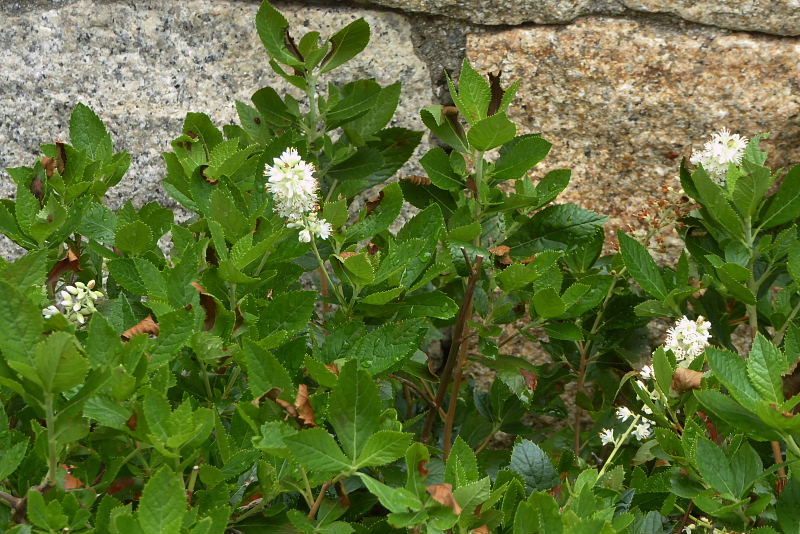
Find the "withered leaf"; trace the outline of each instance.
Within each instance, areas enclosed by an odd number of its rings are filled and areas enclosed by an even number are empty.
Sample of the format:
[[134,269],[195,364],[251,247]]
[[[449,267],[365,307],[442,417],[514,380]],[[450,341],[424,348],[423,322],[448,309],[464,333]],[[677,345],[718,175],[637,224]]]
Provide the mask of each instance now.
[[501,87],[500,82],[502,71],[498,71],[497,73],[487,73],[487,77],[490,85],[491,97],[490,103],[488,107],[487,114],[489,116],[496,114],[500,107],[505,91]]
[[191,284],[200,294],[200,303],[205,312],[204,330],[208,331],[213,329],[216,322],[217,314],[217,304],[215,300],[206,290],[202,285],[196,282],[192,282]]
[[160,332],[160,327],[153,319],[151,315],[149,315],[137,324],[122,333],[122,337],[124,340],[128,340],[132,337],[138,334],[144,333],[156,336],[158,336]]
[[420,186],[431,185],[432,183],[431,179],[425,176],[417,175],[404,176],[403,180],[410,182],[415,185]]
[[297,410],[297,416],[305,425],[312,426],[316,426],[315,416],[313,408],[310,401],[308,386],[305,384],[299,384],[295,402],[295,407]]
[[520,374],[522,375],[528,388],[532,392],[536,391],[538,384],[538,376],[532,372],[525,369],[519,369]]
[[447,507],[452,508],[453,512],[458,515],[461,513],[462,509],[454,497],[452,490],[452,485],[448,483],[444,483],[428,486],[427,485],[427,490],[434,500]]
[[697,390],[701,389],[701,382],[704,375],[702,372],[694,371],[680,366],[674,373],[671,387],[678,393],[683,393],[690,390]]
[[65,257],[60,260],[56,263],[48,274],[47,279],[47,285],[49,286],[51,291],[54,289],[55,285],[64,273],[72,271],[78,272],[81,271],[80,260],[79,256],[70,248],[69,248]]

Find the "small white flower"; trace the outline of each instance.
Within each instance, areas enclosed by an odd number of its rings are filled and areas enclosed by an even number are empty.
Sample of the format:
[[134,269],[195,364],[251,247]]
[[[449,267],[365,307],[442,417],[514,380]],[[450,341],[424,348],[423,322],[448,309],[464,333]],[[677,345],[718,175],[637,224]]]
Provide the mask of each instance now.
[[279,157],[273,159],[273,166],[267,165],[263,174],[269,178],[265,188],[273,195],[275,203],[274,209],[280,216],[292,219],[299,219],[307,212],[315,210],[318,202],[317,195],[318,183],[314,175],[315,168],[313,164],[304,162],[294,148],[289,148]]
[[324,239],[329,238],[332,232],[332,226],[324,219],[318,219],[317,213],[310,213],[297,220],[291,220],[286,224],[290,228],[301,228],[298,239],[302,242],[310,242],[313,237]]
[[647,391],[647,387],[643,381],[637,379],[636,382],[637,386],[642,389],[646,391]]
[[644,365],[640,371],[640,375],[643,379],[648,380],[649,380],[655,377],[653,366],[651,365]]
[[652,415],[653,413],[652,409],[647,405],[645,403],[642,408],[642,412],[647,415]]
[[624,422],[635,415],[633,413],[627,406],[623,406],[616,409],[616,417],[622,422]]
[[614,443],[615,438],[614,437],[614,433],[613,429],[603,429],[599,434],[602,444],[605,445],[612,443]]
[[50,305],[42,310],[43,318],[48,319],[60,313],[60,311],[56,306],[52,305]]
[[703,316],[698,316],[697,321],[691,321],[684,315],[673,327],[668,330],[664,348],[671,350],[675,356],[680,366],[685,367],[689,365],[692,360],[704,352],[705,347],[709,345],[708,341],[711,337],[710,331],[711,323],[704,320]]
[[747,145],[747,139],[737,134],[732,134],[724,127],[720,132],[715,133],[710,141],[706,143],[702,151],[695,152],[690,159],[691,163],[702,166],[712,180],[722,186],[726,185],[728,168],[729,164],[740,165]]
[[692,533],[696,527],[696,524],[692,523],[685,526],[683,530],[683,534],[692,534]]
[[638,424],[637,424],[633,432],[633,434],[639,441],[643,441],[651,436],[651,427],[649,422],[643,422]]

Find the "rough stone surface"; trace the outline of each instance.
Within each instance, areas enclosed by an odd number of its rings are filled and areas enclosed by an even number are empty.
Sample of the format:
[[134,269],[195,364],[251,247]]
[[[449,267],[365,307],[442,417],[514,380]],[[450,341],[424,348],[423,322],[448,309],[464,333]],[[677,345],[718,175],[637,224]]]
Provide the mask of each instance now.
[[690,21],[737,30],[756,31],[781,35],[800,35],[800,0],[731,0],[723,2],[712,0],[474,0],[360,0],[415,12],[432,13],[469,21],[476,24],[503,25],[516,25],[528,23],[543,24],[561,24],[570,22],[581,16],[595,14],[608,15],[619,14],[630,10],[648,13],[667,13]]
[[[0,169],[33,163],[40,144],[66,138],[69,113],[78,102],[84,102],[98,113],[111,132],[116,148],[129,150],[134,160],[130,172],[110,194],[110,205],[118,205],[132,195],[136,203],[167,199],[158,183],[165,173],[161,153],[169,149],[169,142],[179,134],[184,115],[189,111],[206,112],[218,126],[236,121],[235,100],[249,101],[250,94],[267,84],[285,91],[288,85],[271,70],[253,22],[259,3],[224,0],[162,1],[155,0],[98,4],[82,0],[54,9],[17,9],[0,18],[0,67]],[[433,101],[427,67],[415,56],[410,27],[404,15],[386,11],[361,11],[345,8],[276,3],[295,28],[316,29],[326,36],[362,15],[372,26],[372,40],[365,52],[333,73],[332,79],[342,82],[372,76],[383,85],[401,80],[404,89],[394,125],[423,129],[417,111]],[[0,170],[0,197],[13,195],[11,179]]]
[[800,40],[732,32],[688,24],[684,28],[652,22],[590,16],[567,26],[515,29],[467,38],[467,53],[480,71],[503,71],[505,80],[524,80],[510,115],[530,132],[540,132],[555,145],[537,173],[554,168],[573,168],[573,182],[563,198],[610,215],[622,215],[644,206],[648,198],[658,198],[663,182],[676,179],[680,157],[701,146],[711,133],[724,126],[749,137],[759,132],[771,132],[769,164],[776,168],[800,162]]

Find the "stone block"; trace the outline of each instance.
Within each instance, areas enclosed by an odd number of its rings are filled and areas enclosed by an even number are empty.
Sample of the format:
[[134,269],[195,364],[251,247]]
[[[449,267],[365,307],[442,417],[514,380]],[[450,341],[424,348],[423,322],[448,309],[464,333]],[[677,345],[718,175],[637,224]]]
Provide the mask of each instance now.
[[[116,207],[131,197],[137,205],[154,199],[173,205],[158,184],[165,173],[161,153],[170,149],[170,141],[179,135],[183,118],[188,111],[208,113],[218,127],[236,121],[235,100],[249,101],[251,93],[268,84],[283,92],[289,86],[271,70],[254,24],[258,3],[227,0],[149,0],[126,3],[100,3],[82,0],[57,8],[8,11],[0,20],[0,131],[0,169],[32,164],[41,144],[68,138],[68,121],[71,110],[79,101],[91,106],[108,126],[117,149],[127,149],[134,159],[128,175],[109,194],[109,203]],[[414,55],[410,27],[404,16],[387,11],[379,12],[343,7],[313,7],[276,3],[289,19],[295,35],[314,29],[326,37],[362,15],[372,26],[371,43],[361,55],[332,74],[329,78],[342,83],[358,78],[373,77],[383,86],[400,80],[403,84],[401,103],[393,125],[422,130],[418,110],[433,101],[427,67]],[[0,197],[13,196],[13,181],[0,170]],[[289,88],[297,98],[300,92]]]
[[540,175],[552,168],[573,168],[573,181],[563,198],[616,217],[617,224],[630,219],[632,213],[645,206],[648,199],[659,197],[662,183],[676,183],[680,158],[701,147],[712,133],[724,127],[749,137],[762,132],[771,132],[769,165],[775,168],[800,163],[800,39],[731,32],[710,27],[665,25],[652,21],[587,16],[568,26],[529,27],[468,36],[467,52],[478,71],[502,71],[504,80],[522,79],[522,85],[510,114],[528,132],[540,132],[554,144],[550,155],[536,171]]

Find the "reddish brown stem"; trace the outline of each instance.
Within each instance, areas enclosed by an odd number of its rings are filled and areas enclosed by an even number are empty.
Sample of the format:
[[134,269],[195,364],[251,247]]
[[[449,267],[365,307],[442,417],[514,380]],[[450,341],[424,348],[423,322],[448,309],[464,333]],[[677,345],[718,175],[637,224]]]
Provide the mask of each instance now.
[[[452,342],[444,369],[440,377],[439,388],[431,410],[426,420],[425,426],[420,440],[425,443],[429,440],[438,411],[443,404],[444,398],[458,364],[466,355],[468,331],[467,321],[472,317],[474,294],[484,257],[478,255],[474,264],[470,261],[465,249],[461,248],[462,252],[470,269],[470,273],[464,298],[457,321],[452,334]],[[457,400],[459,391],[455,384],[451,396],[451,405],[454,405]],[[445,449],[449,451],[449,443],[445,437]],[[452,420],[449,427],[452,433]],[[451,410],[455,412],[455,407],[451,406]]]
[[324,483],[321,488],[317,498],[313,504],[311,508],[307,517],[308,521],[313,521],[321,505],[327,491],[332,484],[332,480]]

